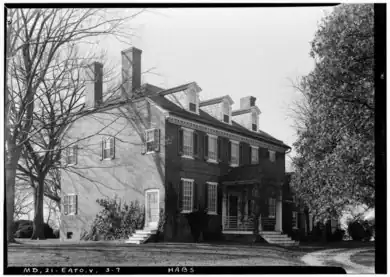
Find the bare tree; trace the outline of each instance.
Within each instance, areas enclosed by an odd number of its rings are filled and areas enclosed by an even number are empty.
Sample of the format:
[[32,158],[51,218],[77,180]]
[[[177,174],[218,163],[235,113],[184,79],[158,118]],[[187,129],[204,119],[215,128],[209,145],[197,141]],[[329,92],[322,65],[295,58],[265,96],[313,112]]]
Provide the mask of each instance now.
[[[13,242],[12,221],[14,211],[15,183],[19,159],[23,150],[29,151],[34,150],[30,140],[49,125],[44,124],[32,130],[36,117],[34,113],[37,101],[41,101],[44,105],[49,103],[41,100],[48,90],[53,92],[53,86],[57,82],[48,82],[51,77],[55,77],[66,69],[67,50],[72,49],[76,45],[82,43],[91,43],[90,38],[97,37],[112,36],[121,41],[129,41],[130,35],[127,22],[143,11],[137,12],[127,16],[121,16],[115,15],[116,10],[88,9],[7,9],[8,22],[6,40],[6,61],[5,120],[6,162],[5,166],[6,184],[7,232],[7,242]],[[36,195],[40,197],[38,202],[43,203],[43,187],[44,182],[40,180]],[[34,224],[43,225],[43,212],[35,212]],[[55,125],[58,119],[56,113],[50,115],[51,125]],[[43,233],[42,228],[35,229],[33,237],[40,237]],[[42,210],[43,205],[39,204],[38,210]],[[47,155],[43,160],[48,161]],[[49,169],[44,169],[46,174]]]
[[29,216],[29,215],[33,209],[33,197],[31,187],[28,183],[19,181],[16,185],[15,192],[15,203],[14,216],[14,220],[17,220],[24,216]]

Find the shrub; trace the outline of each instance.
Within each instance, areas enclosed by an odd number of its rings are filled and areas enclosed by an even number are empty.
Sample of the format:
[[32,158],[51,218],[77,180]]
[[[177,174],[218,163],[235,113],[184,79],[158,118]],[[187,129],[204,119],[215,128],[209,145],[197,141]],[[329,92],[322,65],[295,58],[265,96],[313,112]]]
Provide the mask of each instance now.
[[191,230],[191,234],[193,238],[194,242],[199,242],[199,240],[200,234],[206,230],[208,223],[208,217],[207,210],[202,210],[200,209],[195,211],[188,214],[187,217],[188,222]]
[[[33,221],[29,220],[17,220],[19,221],[15,221],[13,225],[15,237],[18,238],[31,238],[31,237],[33,233]],[[53,233],[53,229],[46,223],[44,223],[44,234],[45,238],[55,238],[54,234]]]
[[331,234],[330,239],[329,241],[338,242],[343,240],[345,232],[344,230],[337,228],[333,234]]
[[130,204],[122,203],[117,198],[111,199],[105,198],[107,199],[99,199],[95,201],[104,208],[99,212],[91,226],[89,232],[85,231],[81,234],[80,239],[85,240],[106,240],[127,239],[134,233],[136,229],[141,229],[144,224],[144,208],[138,201],[130,202]]
[[164,240],[164,229],[167,219],[163,208],[161,208],[159,214],[159,219],[157,232],[155,236],[155,242],[162,241]]
[[60,236],[60,230],[59,229],[55,229],[53,232],[53,234],[55,238],[59,238]]
[[360,241],[364,239],[367,236],[366,231],[362,225],[359,221],[352,221],[348,226],[348,232],[352,239],[356,241]]

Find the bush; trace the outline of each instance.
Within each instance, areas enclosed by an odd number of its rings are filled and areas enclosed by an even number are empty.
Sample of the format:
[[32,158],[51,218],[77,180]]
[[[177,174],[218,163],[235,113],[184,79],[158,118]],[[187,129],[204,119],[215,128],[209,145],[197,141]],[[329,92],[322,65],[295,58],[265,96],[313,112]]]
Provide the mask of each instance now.
[[111,199],[99,199],[95,201],[104,208],[99,212],[91,226],[89,232],[85,231],[81,234],[80,239],[85,240],[106,240],[127,239],[134,233],[136,229],[141,229],[144,225],[144,208],[138,201],[130,202],[130,204],[122,203],[117,198]]
[[354,221],[348,224],[348,232],[351,237],[354,241],[361,241],[367,237],[366,231],[362,225],[359,221]]
[[342,241],[344,237],[345,232],[346,231],[338,228],[337,228],[333,234],[331,234],[330,238],[329,236],[329,241],[336,242]]
[[60,236],[60,231],[61,230],[57,229],[53,231],[53,234],[55,238],[59,238]]
[[206,230],[208,223],[208,217],[207,210],[197,210],[193,212],[192,212],[187,215],[187,219],[191,230],[191,232],[194,242],[199,242],[200,234]]
[[[31,238],[31,237],[33,233],[33,221],[29,220],[17,220],[19,221],[15,221],[13,225],[15,237],[18,238]],[[44,234],[45,238],[55,238],[53,231],[53,229],[46,223],[44,223]]]

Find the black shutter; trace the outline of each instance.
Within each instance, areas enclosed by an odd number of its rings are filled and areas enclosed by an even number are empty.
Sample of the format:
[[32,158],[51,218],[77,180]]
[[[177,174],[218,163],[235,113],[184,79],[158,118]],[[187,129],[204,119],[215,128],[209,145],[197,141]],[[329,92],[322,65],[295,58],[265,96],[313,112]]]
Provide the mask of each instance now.
[[102,137],[101,144],[101,160],[105,159],[104,158],[104,137]]
[[231,160],[231,141],[228,142],[228,147],[227,151],[228,155],[228,161],[230,164]]
[[182,211],[183,209],[183,180],[180,180],[179,185],[178,192],[179,190],[179,202],[178,200],[179,204],[179,211]]
[[111,137],[110,140],[110,147],[111,147],[110,151],[110,155],[111,159],[114,159],[115,157],[115,137]]
[[223,186],[219,185],[217,187],[217,211],[218,215],[222,215],[222,206],[223,200],[222,202],[223,198],[222,200],[223,195],[222,191],[222,187]]
[[208,157],[208,138],[209,138],[207,134],[204,136],[204,157],[207,161]]
[[160,129],[155,129],[154,133],[154,137],[155,149],[153,149],[157,152],[160,151]]
[[223,138],[219,137],[217,139],[217,148],[218,154],[217,152],[218,157],[218,161],[221,162],[222,160],[222,139]]
[[239,165],[243,165],[244,163],[244,158],[242,157],[244,157],[243,153],[244,155],[243,150],[243,143],[239,143]]
[[78,214],[78,195],[74,195],[75,210],[75,213],[73,214]]
[[194,180],[193,185],[193,210],[196,209],[198,209],[198,191],[197,184]]
[[252,164],[252,148],[253,147],[249,146],[249,160],[248,158],[249,164]]
[[205,185],[204,198],[205,203],[204,201],[204,207],[208,209],[209,208],[208,203],[208,187],[209,187],[208,183],[203,184]]
[[193,133],[193,152],[194,156],[198,156],[198,138],[199,136],[197,132],[195,130]]
[[183,154],[183,129],[179,128],[178,131],[178,154],[181,155]]

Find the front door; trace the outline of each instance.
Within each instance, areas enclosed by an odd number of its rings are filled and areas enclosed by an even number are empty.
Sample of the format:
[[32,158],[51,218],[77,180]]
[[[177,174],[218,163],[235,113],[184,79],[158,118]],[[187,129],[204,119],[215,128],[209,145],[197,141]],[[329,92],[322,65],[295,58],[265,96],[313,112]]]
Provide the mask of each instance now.
[[238,197],[234,195],[229,195],[229,223],[228,221],[229,228],[236,228],[238,225]]
[[146,191],[146,219],[146,226],[149,227],[156,227],[158,226],[159,216],[159,197],[158,190],[148,190],[150,191]]

